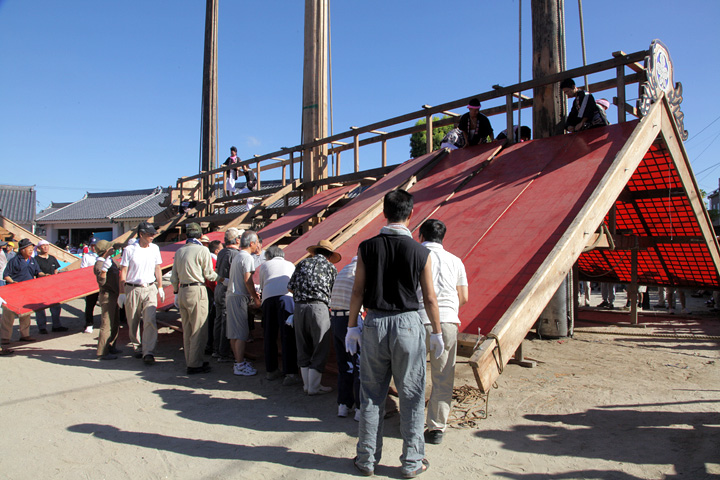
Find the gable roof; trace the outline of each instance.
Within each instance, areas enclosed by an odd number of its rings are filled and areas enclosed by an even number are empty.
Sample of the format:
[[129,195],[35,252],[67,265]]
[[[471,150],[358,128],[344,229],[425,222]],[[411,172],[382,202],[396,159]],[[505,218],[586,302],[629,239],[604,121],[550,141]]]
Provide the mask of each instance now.
[[0,185],[0,207],[3,216],[17,223],[24,224],[33,223],[35,219],[36,197],[36,192],[33,186],[24,186]]
[[159,205],[168,194],[167,190],[158,187],[153,189],[112,192],[87,193],[84,198],[60,208],[52,208],[42,212],[37,219],[38,223],[44,223],[82,221],[148,218],[161,212],[165,209]]

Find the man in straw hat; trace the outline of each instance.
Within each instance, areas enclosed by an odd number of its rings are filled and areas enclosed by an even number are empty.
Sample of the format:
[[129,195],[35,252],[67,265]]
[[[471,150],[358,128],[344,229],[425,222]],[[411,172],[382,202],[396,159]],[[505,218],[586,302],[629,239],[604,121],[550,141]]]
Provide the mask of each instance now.
[[98,240],[95,245],[95,250],[98,256],[93,269],[99,288],[98,299],[101,310],[101,324],[96,355],[99,360],[114,360],[121,351],[115,347],[119,329],[118,315],[119,279],[119,269],[112,257],[115,252],[114,246],[108,240]]
[[[34,244],[28,239],[21,239],[18,246],[18,254],[9,260],[3,274],[3,278],[8,285],[11,284],[34,279],[34,278],[47,275],[42,273],[34,257],[32,256]],[[13,324],[17,315],[9,309],[3,305],[2,310],[2,321],[0,325],[0,335],[2,344],[9,344],[11,340]],[[19,316],[20,332],[20,341],[29,342],[33,342],[37,340],[29,335],[30,321],[30,312]]]
[[[429,250],[414,240],[408,226],[413,209],[413,196],[406,191],[398,189],[385,194],[383,211],[388,223],[378,235],[361,243],[359,247],[355,280],[352,291],[346,343],[347,352],[354,355],[360,342],[363,350],[360,359],[360,419],[355,467],[364,475],[372,475],[382,453],[382,425],[385,403],[391,376],[397,387],[400,403],[400,429],[403,440],[401,460],[403,477],[412,478],[430,468],[425,456],[423,435],[426,367],[426,331],[418,311],[420,307],[417,293],[418,285],[422,292],[424,305],[431,327],[429,346],[436,359],[442,354],[444,347],[439,316],[438,302],[433,285],[432,261]],[[362,332],[356,321],[362,305],[368,311]]]
[[207,339],[208,291],[204,284],[206,280],[213,281],[217,279],[217,275],[213,270],[212,258],[209,250],[203,246],[200,240],[203,235],[200,225],[196,223],[189,223],[186,227],[187,239],[186,244],[178,250],[175,256],[171,276],[171,282],[181,316],[183,328],[184,351],[186,362],[187,374],[205,373],[210,371],[209,362],[203,362],[203,356]]
[[298,263],[295,270],[288,283],[288,290],[292,292],[295,301],[294,324],[298,356],[298,363],[304,383],[304,389],[309,396],[331,392],[332,388],[321,385],[321,380],[331,343],[329,303],[337,271],[334,264],[341,260],[341,255],[334,251],[332,244],[326,240],[321,240],[319,244],[307,247],[307,251],[312,255]]

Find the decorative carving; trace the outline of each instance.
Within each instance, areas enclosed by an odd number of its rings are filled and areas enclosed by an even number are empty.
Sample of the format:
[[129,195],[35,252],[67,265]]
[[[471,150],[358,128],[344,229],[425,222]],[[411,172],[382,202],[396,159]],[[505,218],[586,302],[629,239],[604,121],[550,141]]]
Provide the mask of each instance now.
[[682,86],[680,82],[675,83],[673,88],[673,64],[668,49],[661,41],[656,39],[651,44],[648,55],[645,59],[645,64],[648,80],[640,85],[640,97],[638,101],[638,109],[642,117],[648,113],[651,105],[658,101],[663,94],[667,97],[673,117],[680,133],[682,140],[687,140],[689,134],[684,128],[684,113],[679,109],[682,102]]

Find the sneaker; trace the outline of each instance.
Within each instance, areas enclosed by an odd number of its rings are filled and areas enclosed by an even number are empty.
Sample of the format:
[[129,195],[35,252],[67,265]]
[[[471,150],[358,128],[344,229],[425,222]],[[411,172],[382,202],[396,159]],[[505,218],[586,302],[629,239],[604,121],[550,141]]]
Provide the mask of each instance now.
[[339,404],[338,407],[338,411],[337,416],[342,418],[346,418],[349,414],[350,412],[350,408],[343,404]]
[[84,333],[92,334],[94,329],[93,326],[86,326],[85,330],[84,328]]
[[40,329],[39,330],[39,334],[47,335],[48,334],[48,330],[46,328],[42,328]]
[[425,443],[434,444],[441,444],[443,437],[443,432],[440,430],[425,430],[424,435]]
[[68,327],[62,326],[58,326],[56,327],[52,327],[52,332],[64,332],[68,331]]
[[155,359],[153,355],[149,354],[148,354],[143,357],[143,362],[147,365],[151,365],[155,363]]
[[280,378],[284,376],[280,370],[274,370],[276,371],[268,372],[266,374],[266,379],[270,381],[272,381]]
[[257,374],[257,370],[250,364],[251,363],[246,361],[241,363],[235,363],[233,370],[234,375],[243,376],[252,376]]
[[220,358],[220,355],[218,353],[214,352],[213,352],[211,356],[213,358]]
[[598,305],[597,306],[596,308],[605,308],[610,305],[609,304],[607,301],[604,301]]
[[287,374],[283,380],[283,386],[291,386],[296,385],[302,383],[302,380],[299,375],[295,374]]
[[133,355],[135,359],[136,358],[139,359],[143,358],[143,355],[141,350],[135,350]]

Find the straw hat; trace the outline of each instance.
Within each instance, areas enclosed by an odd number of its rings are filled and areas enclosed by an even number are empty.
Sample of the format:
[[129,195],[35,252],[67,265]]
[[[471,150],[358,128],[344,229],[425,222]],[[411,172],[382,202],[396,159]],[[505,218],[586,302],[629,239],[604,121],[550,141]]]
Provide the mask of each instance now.
[[338,263],[342,259],[341,255],[334,250],[330,241],[326,240],[322,240],[316,245],[310,246],[306,249],[310,254],[315,255],[318,249],[322,249],[327,251],[331,254],[328,259],[332,264]]

